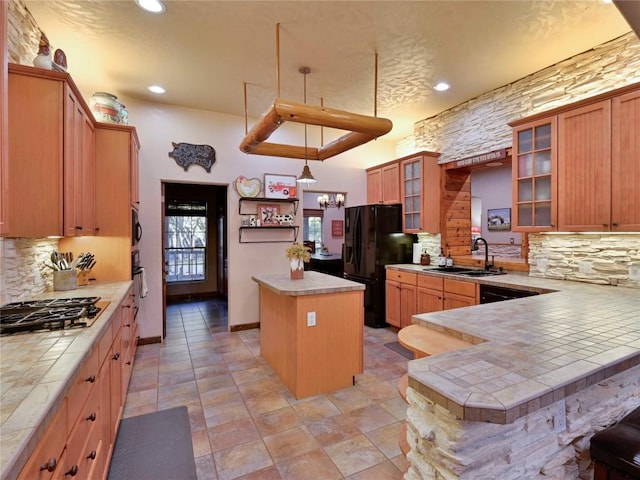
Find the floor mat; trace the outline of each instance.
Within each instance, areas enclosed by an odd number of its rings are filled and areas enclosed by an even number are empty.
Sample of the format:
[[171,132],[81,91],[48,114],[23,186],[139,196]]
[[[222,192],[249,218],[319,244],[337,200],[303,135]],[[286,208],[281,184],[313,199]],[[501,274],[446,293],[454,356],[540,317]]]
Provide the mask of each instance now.
[[404,347],[398,342],[396,341],[397,342],[393,342],[385,343],[384,346],[397,353],[411,360],[415,359],[414,358],[414,353]]
[[187,406],[182,406],[165,410],[123,419],[119,428],[108,476],[108,480],[123,480],[127,479],[144,480],[196,480],[197,476]]

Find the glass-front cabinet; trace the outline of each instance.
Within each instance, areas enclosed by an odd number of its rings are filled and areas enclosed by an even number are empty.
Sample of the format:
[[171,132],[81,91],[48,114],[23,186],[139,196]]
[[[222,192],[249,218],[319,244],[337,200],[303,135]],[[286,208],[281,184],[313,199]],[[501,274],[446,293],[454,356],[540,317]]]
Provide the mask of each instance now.
[[513,221],[514,229],[521,231],[545,231],[554,230],[556,225],[556,200],[557,196],[556,185],[556,116],[530,123],[514,128],[513,135],[514,154],[513,171],[513,192],[514,204]]
[[424,232],[429,233],[440,233],[440,191],[441,169],[438,163],[439,153],[424,151],[399,159],[400,167],[400,193],[403,209],[403,232],[408,233]]
[[414,160],[407,160],[402,163],[402,167],[403,173],[402,177],[403,205],[403,219],[404,231],[421,231],[422,227],[421,222],[422,182],[422,174],[421,176],[422,164],[421,157]]

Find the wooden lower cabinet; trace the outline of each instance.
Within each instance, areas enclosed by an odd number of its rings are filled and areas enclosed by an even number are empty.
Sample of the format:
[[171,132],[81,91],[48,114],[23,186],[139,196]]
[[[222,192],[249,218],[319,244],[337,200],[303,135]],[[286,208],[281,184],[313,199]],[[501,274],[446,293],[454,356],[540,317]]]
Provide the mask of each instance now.
[[443,310],[443,278],[423,275],[419,275],[417,281],[417,310],[421,313],[428,313]]
[[388,270],[387,272],[385,304],[386,302],[386,322],[391,325],[400,328],[411,324],[411,317],[418,312],[416,299],[417,291],[416,285],[417,279],[417,274],[395,270]]
[[42,480],[51,478],[62,471],[61,479],[64,475],[62,458],[67,436],[67,416],[66,399],[56,415],[56,416],[20,474],[18,478],[26,480]]
[[402,328],[412,323],[411,319],[413,315],[476,305],[478,296],[476,283],[456,280],[440,277],[403,272],[391,269],[387,271],[386,290],[386,322],[398,328]]
[[443,309],[445,310],[475,305],[477,304],[477,284],[472,282],[468,282],[448,279],[444,279],[444,283],[443,294],[444,298]]
[[[134,361],[137,341],[137,326],[133,309],[133,287],[128,293],[111,318],[111,324],[85,362],[51,424],[18,477],[22,480],[66,478],[83,479],[105,479],[115,442]],[[126,337],[126,352],[124,348],[123,337]]]

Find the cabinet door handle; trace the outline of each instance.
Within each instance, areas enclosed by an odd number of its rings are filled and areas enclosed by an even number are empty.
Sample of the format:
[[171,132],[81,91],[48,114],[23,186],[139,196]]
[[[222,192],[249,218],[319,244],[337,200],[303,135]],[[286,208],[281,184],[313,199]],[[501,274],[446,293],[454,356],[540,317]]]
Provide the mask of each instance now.
[[78,471],[78,467],[77,465],[73,465],[66,473],[65,471],[65,476],[69,476],[74,477],[77,475]]
[[98,453],[94,450],[89,453],[89,455],[85,458],[93,460],[96,458],[97,454]]
[[120,356],[120,355],[121,354],[117,353],[113,355],[112,359],[114,360],[118,360]]
[[87,417],[86,418],[87,422],[88,421],[94,422],[96,419],[96,413],[94,412]]
[[612,225],[612,226],[617,227],[618,225],[618,223],[617,222],[613,222]]
[[131,361],[127,361],[126,364],[127,365],[131,365]]
[[608,224],[607,223],[603,223],[602,226],[604,227],[608,227]]
[[94,375],[92,375],[87,378],[86,379],[85,381],[90,383],[94,383],[96,379],[96,376]]
[[56,458],[53,457],[49,459],[47,463],[41,465],[40,467],[40,471],[44,471],[45,470],[49,472],[53,472],[57,466],[57,462]]

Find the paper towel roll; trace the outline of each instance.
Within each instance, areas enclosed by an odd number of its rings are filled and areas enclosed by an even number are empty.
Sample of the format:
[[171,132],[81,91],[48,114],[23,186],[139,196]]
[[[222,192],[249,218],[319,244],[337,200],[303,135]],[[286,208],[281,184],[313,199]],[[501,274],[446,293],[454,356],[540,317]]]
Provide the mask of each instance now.
[[419,243],[414,243],[413,246],[413,263],[416,264],[420,264],[421,260],[422,249],[422,245]]

